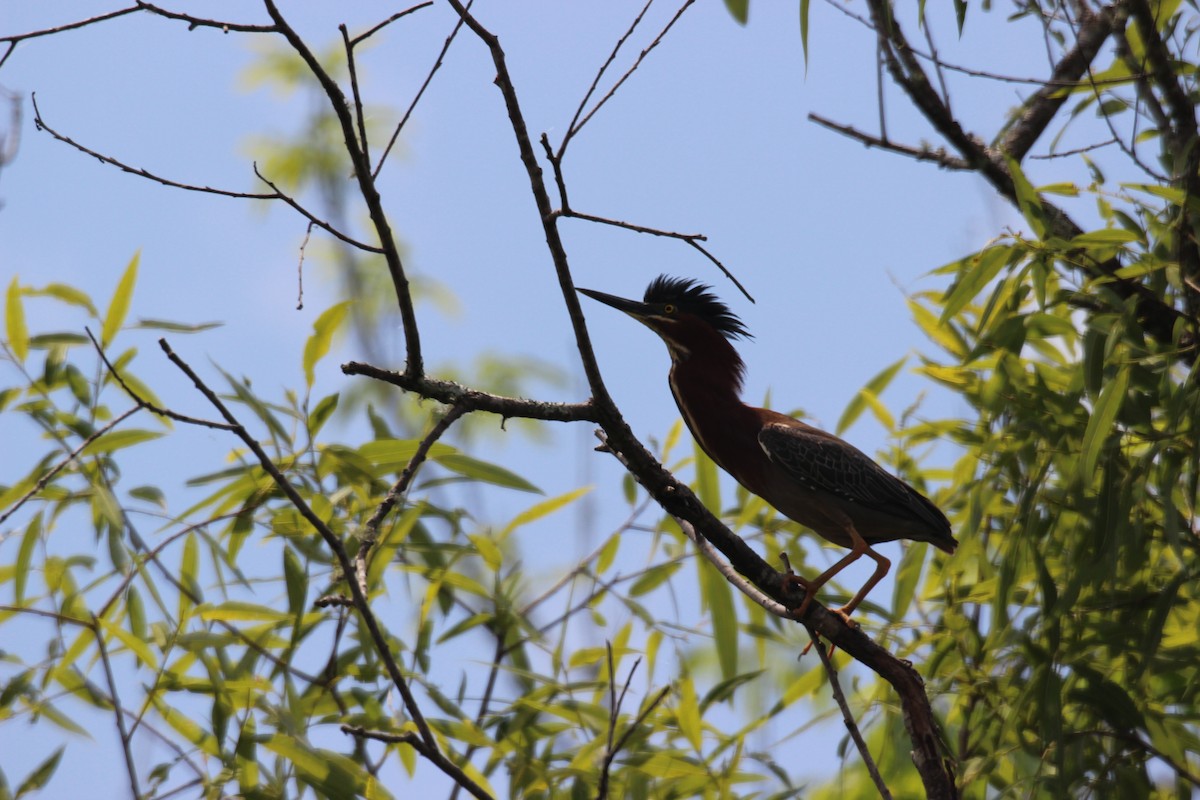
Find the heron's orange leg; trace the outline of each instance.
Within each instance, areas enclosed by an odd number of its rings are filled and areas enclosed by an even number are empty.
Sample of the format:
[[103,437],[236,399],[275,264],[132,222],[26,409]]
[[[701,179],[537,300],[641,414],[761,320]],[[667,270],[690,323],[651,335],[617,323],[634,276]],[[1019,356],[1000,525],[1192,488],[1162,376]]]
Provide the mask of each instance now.
[[848,603],[835,611],[849,623],[849,615],[853,612],[866,596],[882,579],[889,571],[891,564],[890,560],[873,550],[869,545],[854,528],[850,526],[853,548],[851,555],[856,558],[864,553],[876,562],[876,568],[871,577]]
[[[842,618],[847,625],[858,627],[850,618],[851,614],[874,587],[879,583],[889,570],[891,565],[890,560],[873,550],[852,525],[848,524],[847,529],[851,538],[851,552],[811,581],[795,576],[788,576],[790,580],[800,583],[807,595],[793,615],[801,619],[815,596],[815,592],[842,570],[865,554],[875,561],[877,566],[871,577],[849,602],[840,608],[829,610]],[[802,657],[812,648],[811,640],[801,653]],[[831,644],[829,655],[831,656],[834,648]]]

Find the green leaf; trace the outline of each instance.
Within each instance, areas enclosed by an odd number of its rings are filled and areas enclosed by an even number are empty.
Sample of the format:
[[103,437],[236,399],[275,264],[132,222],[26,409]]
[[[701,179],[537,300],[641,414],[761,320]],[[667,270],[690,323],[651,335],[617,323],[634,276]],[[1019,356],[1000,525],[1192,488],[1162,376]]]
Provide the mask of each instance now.
[[225,324],[220,322],[213,322],[189,324],[164,320],[140,318],[134,327],[140,329],[157,330],[178,333],[197,333],[221,327]]
[[167,505],[165,495],[158,487],[146,485],[133,488],[129,490],[129,495],[134,498],[156,505],[166,511]]
[[313,333],[306,342],[302,361],[306,380],[306,385],[311,388],[314,381],[314,372],[316,363],[328,353],[334,334],[342,324],[353,301],[348,300],[336,304],[325,311],[313,322]]
[[[358,454],[373,466],[378,476],[401,471],[407,466],[420,445],[419,440],[379,439],[365,444],[358,448]],[[435,443],[429,448],[428,457],[436,460],[442,456],[458,453],[455,448],[439,443]]]
[[653,590],[670,578],[681,566],[680,562],[672,561],[651,567],[632,584],[629,590],[630,596],[639,597]]
[[903,357],[881,371],[867,382],[863,389],[850,401],[837,424],[836,433],[840,435],[854,423],[868,405],[867,392],[871,395],[873,401],[878,402],[877,398],[887,387],[907,361],[907,357]]
[[809,12],[810,0],[800,0],[799,7],[800,27],[802,50],[804,55],[806,72],[807,71],[809,52],[808,46],[809,32]]
[[518,490],[541,494],[541,490],[522,477],[502,467],[476,459],[461,453],[452,453],[435,457],[437,462],[448,469],[470,479]]
[[574,502],[591,491],[592,487],[588,486],[573,490],[556,497],[540,502],[520,513],[497,534],[496,539],[502,542],[514,530],[553,513],[558,510]]
[[17,605],[23,605],[28,576],[31,572],[31,563],[34,549],[41,537],[42,527],[42,513],[38,512],[30,521],[22,538],[17,557],[14,584],[15,597]]
[[323,398],[319,401],[314,409],[310,414],[308,420],[308,425],[309,435],[315,438],[317,434],[336,409],[339,401],[339,394],[335,393]]
[[197,580],[198,560],[198,546],[196,536],[194,532],[185,537],[179,576],[182,585],[178,600],[179,608],[178,616],[180,620],[186,619],[195,604],[202,601],[202,591]]
[[1070,246],[1083,248],[1112,245],[1121,245],[1139,241],[1142,237],[1135,232],[1121,228],[1107,228],[1084,233],[1077,236],[1070,240]]
[[158,659],[147,642],[139,638],[119,625],[114,624],[102,618],[96,618],[107,634],[117,639],[134,653],[138,660],[152,669],[158,670]]
[[136,282],[140,255],[140,250],[131,259],[119,281],[104,318],[101,331],[101,346],[106,346],[111,343],[123,324],[131,304],[133,290]]
[[1019,208],[1039,240],[1045,238],[1046,230],[1046,221],[1045,212],[1038,194],[1023,172],[1018,162],[1014,159],[1008,157],[1007,162],[1014,186],[1014,190]]
[[501,549],[497,545],[496,541],[483,534],[467,534],[467,538],[472,544],[489,569],[494,572],[499,570],[503,558]]
[[676,703],[676,715],[679,731],[697,753],[701,752],[702,744],[702,726],[698,699],[693,679],[685,673],[676,683],[678,690],[678,695]]
[[30,773],[17,789],[15,797],[19,798],[28,793],[44,788],[55,772],[65,749],[65,746],[59,748]]
[[89,456],[112,452],[116,450],[136,445],[148,441],[160,438],[164,434],[160,432],[136,429],[128,430],[114,430],[107,433],[90,443],[83,452]]
[[289,610],[292,615],[298,617],[304,613],[307,590],[307,577],[303,565],[291,547],[285,547],[284,552],[284,571],[285,581],[289,603]]
[[728,680],[737,675],[739,654],[737,616],[732,594],[733,590],[730,584],[720,572],[704,559],[697,559],[701,570],[701,593],[703,606],[709,610],[711,617],[716,651],[722,674],[722,679]]
[[942,301],[943,310],[938,324],[944,325],[969,303],[979,295],[983,289],[998,273],[1007,262],[1012,254],[1012,249],[1007,246],[993,246],[958,262],[959,276]]
[[1102,389],[1093,410],[1084,434],[1079,463],[1079,475],[1085,486],[1091,485],[1099,457],[1106,441],[1113,432],[1113,426],[1125,396],[1130,377],[1129,367],[1125,366]]
[[29,350],[29,339],[18,280],[15,276],[8,286],[6,297],[6,336],[9,346],[18,362],[24,362]]
[[748,20],[748,14],[749,0],[725,0],[725,4],[731,16],[741,25],[746,25]]
[[695,458],[694,462],[696,475],[695,479],[697,496],[706,507],[715,514],[719,514],[721,509],[718,475],[716,465],[701,448],[697,442],[694,446]]
[[219,605],[201,607],[198,611],[199,616],[206,621],[223,621],[228,622],[239,621],[280,622],[288,619],[288,614],[266,606],[240,601],[228,601]]
[[28,290],[27,293],[34,296],[50,296],[68,304],[77,306],[86,309],[91,317],[98,317],[98,312],[88,295],[75,287],[59,283],[52,283],[42,288]]
[[916,588],[929,546],[923,542],[914,542],[904,549],[899,567],[895,574],[895,580],[893,596],[893,617],[898,620],[904,618],[916,593]]

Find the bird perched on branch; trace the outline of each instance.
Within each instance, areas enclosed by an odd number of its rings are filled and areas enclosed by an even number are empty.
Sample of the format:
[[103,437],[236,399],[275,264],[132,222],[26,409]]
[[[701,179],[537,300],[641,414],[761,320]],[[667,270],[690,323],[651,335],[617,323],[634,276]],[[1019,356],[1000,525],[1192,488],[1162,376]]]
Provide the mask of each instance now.
[[927,542],[950,554],[957,546],[947,518],[929,499],[879,466],[871,458],[839,438],[779,412],[745,405],[740,398],[745,365],[731,341],[751,336],[739,318],[704,285],[692,280],[660,276],[651,282],[641,302],[581,288],[579,292],[630,315],[659,335],[671,353],[670,388],[685,422],[702,449],[745,488],[773,505],[779,512],[851,552],[814,579],[789,578],[804,588],[805,596],[795,615],[802,618],[818,590],[839,572],[865,554],[877,564],[874,573],[849,602],[836,611],[845,621],[890,569],[890,562],[870,545],[901,539]]

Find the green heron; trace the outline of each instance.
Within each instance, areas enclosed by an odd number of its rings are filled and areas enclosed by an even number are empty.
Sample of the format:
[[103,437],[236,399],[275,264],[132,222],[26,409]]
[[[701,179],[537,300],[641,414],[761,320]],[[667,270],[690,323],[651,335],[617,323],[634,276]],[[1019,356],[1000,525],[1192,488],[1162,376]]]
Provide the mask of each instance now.
[[877,564],[874,573],[848,603],[835,611],[848,622],[850,614],[889,571],[890,561],[872,549],[870,545],[902,539],[928,542],[950,554],[957,546],[947,518],[930,500],[903,481],[891,475],[861,451],[837,437],[781,413],[744,404],[740,397],[745,366],[731,340],[751,336],[739,318],[702,283],[663,276],[653,279],[640,302],[585,289],[581,293],[632,316],[658,334],[666,344],[672,361],[668,382],[680,412],[697,442],[712,460],[748,490],[762,498],[786,516],[851,552],[811,581],[792,575],[791,579],[805,589],[805,597],[795,614],[802,617],[819,589],[839,572],[865,554]]

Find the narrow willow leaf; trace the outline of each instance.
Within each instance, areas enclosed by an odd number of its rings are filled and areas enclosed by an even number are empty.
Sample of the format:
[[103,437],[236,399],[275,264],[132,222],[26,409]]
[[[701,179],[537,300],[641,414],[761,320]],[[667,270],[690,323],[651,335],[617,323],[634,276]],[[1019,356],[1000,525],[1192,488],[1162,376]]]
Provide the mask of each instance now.
[[[380,439],[367,443],[358,448],[358,454],[373,466],[376,475],[380,475],[398,472],[406,467],[417,450],[420,444],[419,440],[395,439]],[[440,443],[435,443],[429,448],[428,457],[435,460],[441,457],[459,452],[454,448]]]
[[101,343],[104,347],[111,343],[122,326],[130,308],[134,287],[136,283],[140,255],[140,251],[132,257],[118,284],[107,310],[102,324],[101,335]]
[[32,556],[36,545],[41,539],[43,515],[39,511],[30,521],[23,536],[18,550],[14,580],[15,599],[18,606],[23,605],[28,577],[31,573]]
[[701,567],[702,581],[701,589],[703,605],[709,610],[711,616],[715,645],[723,679],[728,680],[737,675],[739,654],[738,643],[738,627],[737,616],[732,594],[732,587],[722,574],[704,559],[698,559]]
[[29,350],[29,338],[18,279],[14,277],[10,283],[6,292],[5,317],[5,333],[8,344],[13,354],[19,362],[24,362]]
[[284,547],[284,574],[289,604],[289,611],[292,616],[298,616],[302,615],[306,606],[307,585],[308,580],[302,563],[291,547]]
[[240,601],[228,601],[219,605],[202,607],[198,611],[199,616],[206,621],[246,621],[279,622],[288,620],[288,614],[266,606]]
[[102,618],[97,618],[106,633],[117,639],[123,644],[144,664],[152,669],[158,670],[158,661],[157,657],[147,642],[137,637],[119,625]]
[[959,262],[959,276],[942,302],[943,310],[938,323],[944,325],[980,294],[985,287],[1008,261],[1013,251],[1007,246],[992,246]]
[[596,570],[597,574],[602,575],[611,567],[618,552],[621,537],[620,533],[614,533],[601,549],[596,564]]
[[137,429],[129,429],[127,430],[114,430],[107,433],[88,444],[84,451],[85,455],[99,455],[160,438],[164,434],[160,432]]
[[495,541],[485,534],[467,534],[467,537],[492,573],[498,571],[502,562],[502,552]]
[[694,447],[695,457],[696,487],[696,493],[700,500],[715,514],[720,514],[721,504],[717,469],[715,464],[701,448],[697,442]]
[[800,0],[799,6],[800,26],[802,49],[804,55],[806,72],[808,67],[809,51],[808,45],[809,35],[809,14],[810,0]]
[[1113,426],[1125,396],[1130,377],[1129,367],[1122,367],[1115,377],[1104,386],[1099,395],[1085,431],[1079,461],[1079,475],[1085,486],[1091,484],[1102,449],[1109,436],[1113,434]]
[[913,542],[905,549],[898,569],[895,574],[895,580],[892,606],[894,619],[899,620],[904,618],[916,594],[916,589],[923,567],[928,549],[928,545],[923,542]]
[[337,392],[321,399],[310,414],[308,420],[308,431],[310,436],[315,438],[328,419],[336,409],[338,405],[340,395]]
[[[98,317],[98,312],[91,299],[86,293],[74,287],[60,283],[51,283],[42,288],[28,290],[27,293],[34,296],[50,296],[68,304],[86,309],[91,317]],[[86,336],[83,341],[87,341]]]
[[538,503],[517,515],[495,536],[499,542],[505,540],[514,530],[551,514],[574,502],[591,491],[592,486],[585,486]]
[[345,318],[352,302],[348,300],[336,304],[325,311],[313,322],[313,333],[306,342],[302,361],[307,386],[310,387],[314,384],[315,366],[329,351],[334,333],[338,330]]
[[907,357],[903,357],[881,371],[868,381],[864,387],[848,404],[837,424],[836,433],[840,435],[855,422],[867,405],[864,392],[869,392],[876,398],[884,391],[907,361]]
[[61,758],[66,746],[62,746],[35,768],[18,787],[15,798],[19,798],[29,793],[44,788],[51,778],[58,767]]
[[543,493],[540,489],[522,477],[500,466],[479,460],[461,453],[453,453],[435,457],[437,462],[448,469],[470,479],[517,490],[540,494]]
[[689,675],[685,674],[676,681],[677,688],[676,715],[680,732],[688,741],[697,753],[701,752],[702,744],[702,729],[698,698],[693,680]]
[[1039,195],[1024,174],[1018,162],[1014,159],[1008,158],[1007,163],[1012,180],[1019,207],[1023,215],[1038,239],[1045,239],[1046,229],[1046,215]]

